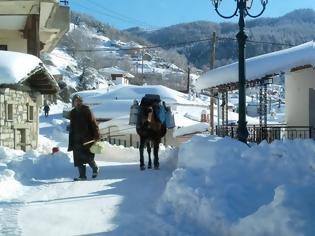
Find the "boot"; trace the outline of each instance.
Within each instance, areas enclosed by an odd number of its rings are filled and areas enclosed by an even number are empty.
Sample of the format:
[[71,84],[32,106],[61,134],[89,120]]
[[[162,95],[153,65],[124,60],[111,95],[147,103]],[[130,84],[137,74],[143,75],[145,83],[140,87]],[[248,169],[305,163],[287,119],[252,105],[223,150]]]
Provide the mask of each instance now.
[[73,179],[75,180],[73,181],[84,181],[88,179],[85,177],[77,177]]
[[99,172],[99,169],[97,165],[96,164],[95,160],[91,160],[93,161],[89,162],[89,165],[92,169],[93,173],[92,174],[92,178],[96,178]]
[[74,178],[74,182],[75,181],[87,180],[86,173],[86,169],[85,165],[81,164],[83,165],[80,165],[78,166],[79,176],[78,178]]

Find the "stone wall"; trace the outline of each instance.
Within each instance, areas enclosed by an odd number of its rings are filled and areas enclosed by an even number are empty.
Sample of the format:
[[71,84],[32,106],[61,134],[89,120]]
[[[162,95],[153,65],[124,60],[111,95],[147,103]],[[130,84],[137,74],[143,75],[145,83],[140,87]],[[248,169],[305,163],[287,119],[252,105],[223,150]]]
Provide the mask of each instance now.
[[27,151],[28,150],[37,148],[38,142],[39,109],[41,105],[41,95],[36,92],[31,92],[19,91],[14,89],[8,88],[1,88],[0,91],[0,146],[5,146],[10,148]]

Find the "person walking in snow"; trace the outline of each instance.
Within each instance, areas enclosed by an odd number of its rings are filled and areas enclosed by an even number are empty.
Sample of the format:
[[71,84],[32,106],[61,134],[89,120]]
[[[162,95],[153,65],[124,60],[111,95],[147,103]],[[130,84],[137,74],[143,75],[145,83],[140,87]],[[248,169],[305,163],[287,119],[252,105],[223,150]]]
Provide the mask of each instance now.
[[73,151],[74,162],[74,166],[78,168],[79,173],[79,177],[74,179],[75,181],[87,179],[86,174],[86,168],[85,164],[89,164],[93,171],[92,178],[96,178],[98,173],[99,169],[94,159],[95,156],[96,155],[90,152],[90,148],[93,144],[95,142],[100,139],[100,135],[98,126],[96,120],[89,107],[83,104],[82,98],[78,95],[74,95],[72,100],[73,108],[70,113],[70,119],[69,140],[68,151]]
[[49,117],[48,116],[50,109],[49,105],[46,104],[44,107],[44,111],[45,117]]

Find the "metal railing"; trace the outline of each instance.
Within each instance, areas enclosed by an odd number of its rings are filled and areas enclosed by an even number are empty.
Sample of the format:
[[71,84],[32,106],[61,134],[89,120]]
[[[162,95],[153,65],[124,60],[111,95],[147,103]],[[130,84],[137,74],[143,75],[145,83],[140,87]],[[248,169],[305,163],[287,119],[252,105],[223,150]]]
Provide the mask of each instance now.
[[69,0],[59,0],[59,4],[61,5],[68,6],[69,4]]
[[[292,139],[304,139],[315,138],[315,128],[311,126],[292,126],[278,125],[262,127],[258,125],[253,125],[251,126],[247,126],[249,134],[248,138],[248,142],[252,142],[259,143],[264,140],[270,143],[275,140]],[[223,137],[228,136],[232,138],[237,138],[237,125],[227,126],[216,126],[215,133],[219,136]]]

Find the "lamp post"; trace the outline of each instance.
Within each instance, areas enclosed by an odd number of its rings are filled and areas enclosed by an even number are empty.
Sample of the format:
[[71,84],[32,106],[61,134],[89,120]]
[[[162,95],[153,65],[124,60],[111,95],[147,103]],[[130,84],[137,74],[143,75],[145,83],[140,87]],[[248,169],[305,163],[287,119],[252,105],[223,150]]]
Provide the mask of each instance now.
[[228,19],[238,15],[239,15],[239,21],[238,23],[239,27],[239,31],[236,36],[238,42],[239,54],[238,62],[239,70],[239,118],[238,123],[237,134],[238,140],[246,143],[247,141],[248,134],[246,118],[246,100],[245,87],[246,83],[245,64],[245,48],[247,36],[244,30],[245,28],[245,21],[244,19],[246,15],[252,18],[257,18],[263,13],[268,2],[268,0],[261,0],[262,9],[259,14],[255,15],[251,15],[248,10],[251,8],[253,0],[235,0],[237,4],[235,10],[233,14],[229,16],[224,16],[219,12],[218,8],[222,0],[211,0],[215,8],[215,10],[219,16]]

